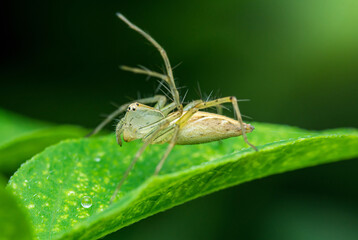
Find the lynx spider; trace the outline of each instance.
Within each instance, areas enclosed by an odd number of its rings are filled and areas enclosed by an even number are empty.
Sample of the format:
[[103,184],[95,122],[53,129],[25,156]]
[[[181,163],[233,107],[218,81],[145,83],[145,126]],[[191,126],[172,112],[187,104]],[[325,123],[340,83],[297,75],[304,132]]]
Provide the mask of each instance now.
[[[125,172],[109,202],[112,203],[136,162],[149,144],[156,144],[169,143],[165,153],[156,167],[154,175],[158,174],[169,154],[176,144],[180,145],[197,144],[209,142],[242,135],[245,142],[256,151],[258,151],[256,147],[248,141],[246,134],[253,131],[254,127],[243,122],[239,109],[236,97],[232,96],[209,101],[197,100],[191,102],[184,107],[180,101],[179,94],[174,81],[172,69],[170,62],[165,50],[161,46],[161,45],[148,34],[128,20],[127,18],[120,13],[116,13],[118,17],[132,29],[137,32],[149,41],[160,53],[165,65],[166,70],[164,74],[145,69],[122,66],[123,70],[132,72],[138,74],[143,74],[157,78],[166,83],[169,87],[173,102],[168,104],[166,96],[160,95],[141,99],[121,105],[117,110],[112,113],[93,130],[88,136],[96,134],[107,124],[124,111],[126,111],[125,115],[118,123],[116,127],[116,136],[118,144],[122,147],[122,135],[125,142],[129,142],[138,139],[142,139],[144,143],[134,156],[130,165]],[[221,105],[224,103],[232,103],[237,120],[218,114],[200,111],[199,110]],[[155,104],[154,108],[144,104]]]

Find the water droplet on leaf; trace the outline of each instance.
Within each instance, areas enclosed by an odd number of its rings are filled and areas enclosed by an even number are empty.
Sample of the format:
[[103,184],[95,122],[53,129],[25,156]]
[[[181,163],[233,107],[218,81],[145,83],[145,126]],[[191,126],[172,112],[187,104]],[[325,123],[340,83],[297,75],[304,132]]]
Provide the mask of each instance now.
[[73,195],[76,193],[73,191],[69,191],[67,194],[68,196]]
[[93,160],[96,162],[100,162],[101,160],[101,158],[99,157],[97,157]]
[[82,198],[81,205],[85,208],[90,208],[92,205],[92,199],[90,197],[86,196]]

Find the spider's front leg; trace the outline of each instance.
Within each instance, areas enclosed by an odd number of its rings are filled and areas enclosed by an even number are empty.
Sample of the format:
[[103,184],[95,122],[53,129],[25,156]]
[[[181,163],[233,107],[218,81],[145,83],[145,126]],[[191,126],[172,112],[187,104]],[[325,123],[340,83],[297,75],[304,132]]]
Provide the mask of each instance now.
[[[168,130],[172,129],[173,125],[170,125],[171,122],[180,117],[180,112],[176,112],[170,115],[169,115],[154,123],[139,129],[142,131],[147,132],[145,136],[141,139],[145,142],[137,152],[131,162],[130,165],[125,172],[122,178],[117,186],[115,191],[111,198],[110,203],[112,203],[126,179],[129,173],[132,169],[139,158],[145,150],[149,144],[157,143],[158,138],[168,133]],[[163,164],[166,158],[175,144],[175,141],[177,133],[175,133],[172,138],[172,142],[169,146],[164,156],[161,161],[161,165]],[[121,121],[117,126],[117,140],[120,139],[120,135],[123,130],[123,122]],[[160,164],[158,164],[157,169]],[[160,167],[158,171],[159,173]],[[171,104],[168,105],[171,106]]]
[[149,41],[158,51],[162,57],[163,60],[166,68],[166,74],[164,75],[150,70],[144,69],[139,69],[125,66],[121,68],[128,71],[131,71],[135,73],[144,74],[162,79],[163,80],[167,83],[170,89],[171,95],[173,96],[173,100],[179,112],[183,111],[182,105],[180,101],[179,93],[175,85],[172,69],[169,59],[165,50],[157,41],[148,34],[141,29],[130,21],[123,15],[121,13],[117,13],[117,16],[124,22],[132,29],[137,32]]
[[137,152],[132,160],[130,165],[125,172],[122,178],[118,184],[110,200],[110,204],[112,203],[129,174],[132,169],[137,161],[144,151],[148,145],[152,143],[154,138],[170,123],[166,122],[161,122],[163,123],[158,126],[157,126],[155,130],[151,133],[152,135],[146,140],[142,146]]

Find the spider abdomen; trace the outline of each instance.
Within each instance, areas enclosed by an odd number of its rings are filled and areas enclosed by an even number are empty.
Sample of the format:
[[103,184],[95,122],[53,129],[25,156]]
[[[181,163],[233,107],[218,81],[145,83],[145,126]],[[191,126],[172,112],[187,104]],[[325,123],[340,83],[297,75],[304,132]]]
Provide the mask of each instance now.
[[[217,114],[200,111],[192,116],[180,129],[178,134],[177,143],[175,144],[184,145],[193,144],[197,144],[220,140],[228,138],[242,135],[241,127],[239,122],[231,118]],[[246,133],[253,132],[254,127],[249,124],[244,123],[244,128]]]

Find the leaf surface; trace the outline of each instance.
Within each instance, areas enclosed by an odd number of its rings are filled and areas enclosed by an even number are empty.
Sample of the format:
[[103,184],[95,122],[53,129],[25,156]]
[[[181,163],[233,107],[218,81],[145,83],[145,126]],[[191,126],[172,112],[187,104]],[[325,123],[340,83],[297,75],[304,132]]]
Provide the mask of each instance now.
[[31,227],[28,220],[28,216],[26,216],[23,210],[16,203],[15,199],[9,191],[5,189],[5,180],[2,178],[0,178],[0,240],[10,240],[14,239],[19,240],[31,240],[32,236]]
[[30,158],[41,151],[46,147],[68,138],[76,138],[84,136],[88,131],[80,127],[68,125],[56,126],[52,124],[31,119],[0,109],[0,172],[7,173],[15,171],[19,167],[21,163]]
[[218,190],[252,180],[275,174],[311,166],[358,157],[358,131],[354,129],[337,129],[318,132],[304,130],[293,127],[260,123],[253,123],[256,129],[248,136],[251,142],[259,148],[259,152],[255,152],[244,143],[241,137],[228,139],[223,141],[197,145],[177,146],[173,150],[158,176],[152,176],[156,166],[168,145],[152,145],[143,154],[123,186],[115,202],[109,206],[109,200],[123,174],[140,145],[137,141],[125,144],[122,148],[116,144],[114,134],[99,138],[67,140],[48,148],[24,164],[11,179],[8,186],[18,197],[20,202],[30,211],[37,239],[96,239],[156,213]]

